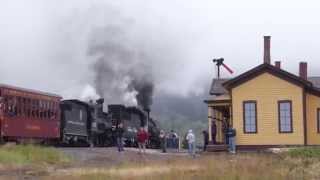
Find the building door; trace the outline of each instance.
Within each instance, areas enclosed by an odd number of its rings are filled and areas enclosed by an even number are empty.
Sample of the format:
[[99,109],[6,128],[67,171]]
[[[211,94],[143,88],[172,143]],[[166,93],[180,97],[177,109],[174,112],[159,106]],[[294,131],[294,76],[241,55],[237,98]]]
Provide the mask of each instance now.
[[215,111],[214,115],[212,119],[215,122],[216,126],[216,143],[219,144],[226,144],[228,141],[225,134],[226,134],[227,128],[231,126],[230,110],[229,106],[221,106],[219,107],[215,107],[214,110]]

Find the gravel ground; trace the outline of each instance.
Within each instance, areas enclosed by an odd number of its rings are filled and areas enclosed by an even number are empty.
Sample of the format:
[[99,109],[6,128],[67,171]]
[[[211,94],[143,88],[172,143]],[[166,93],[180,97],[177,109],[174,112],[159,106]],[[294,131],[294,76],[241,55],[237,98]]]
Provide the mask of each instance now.
[[116,148],[61,148],[61,151],[70,156],[74,160],[75,164],[74,166],[82,166],[80,167],[87,166],[92,167],[92,166],[96,167],[103,166],[114,166],[122,164],[120,163],[135,162],[139,162],[144,161],[142,162],[155,161],[161,161],[169,159],[173,157],[179,157],[188,155],[184,152],[178,152],[175,150],[168,150],[168,153],[161,153],[160,150],[147,149],[145,156],[138,153],[138,149],[134,148],[125,148],[124,152],[119,153]]

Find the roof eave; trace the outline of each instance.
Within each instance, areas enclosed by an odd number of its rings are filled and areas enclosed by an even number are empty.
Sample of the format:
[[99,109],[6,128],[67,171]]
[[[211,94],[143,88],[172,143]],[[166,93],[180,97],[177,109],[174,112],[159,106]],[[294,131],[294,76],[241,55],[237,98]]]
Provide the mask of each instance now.
[[[288,81],[297,85],[304,87],[312,87],[312,83],[310,81],[306,80],[303,79],[299,77],[284,70],[276,68],[271,65],[267,64],[262,64],[242,74],[223,83],[222,82],[222,86],[226,89],[229,90],[247,81],[248,80],[253,79],[255,76],[250,77],[250,75],[258,73],[258,75],[259,75],[265,72],[268,72],[280,78]],[[246,79],[243,81],[241,81],[241,79]]]

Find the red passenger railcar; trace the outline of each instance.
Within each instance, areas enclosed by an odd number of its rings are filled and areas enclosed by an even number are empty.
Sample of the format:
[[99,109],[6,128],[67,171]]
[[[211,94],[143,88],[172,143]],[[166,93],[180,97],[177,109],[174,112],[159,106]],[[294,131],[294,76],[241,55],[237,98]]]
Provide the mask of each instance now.
[[31,90],[5,85],[0,84],[0,134],[1,140],[9,141],[13,141],[34,140],[48,141],[60,138],[60,110],[59,105],[61,97],[58,95]]

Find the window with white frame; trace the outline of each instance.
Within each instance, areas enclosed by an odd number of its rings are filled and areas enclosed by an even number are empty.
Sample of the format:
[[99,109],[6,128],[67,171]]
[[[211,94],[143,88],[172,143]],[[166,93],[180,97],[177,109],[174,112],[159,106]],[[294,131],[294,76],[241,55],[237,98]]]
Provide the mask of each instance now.
[[257,133],[257,105],[256,101],[244,101],[243,104],[243,117],[244,123],[243,121],[244,127],[244,133]]
[[282,133],[291,133],[293,132],[292,121],[292,102],[288,100],[283,100],[285,101],[278,101],[278,107],[279,125],[279,132]]

